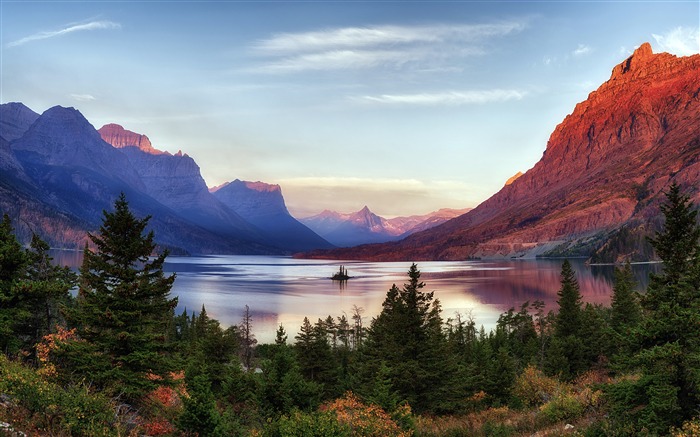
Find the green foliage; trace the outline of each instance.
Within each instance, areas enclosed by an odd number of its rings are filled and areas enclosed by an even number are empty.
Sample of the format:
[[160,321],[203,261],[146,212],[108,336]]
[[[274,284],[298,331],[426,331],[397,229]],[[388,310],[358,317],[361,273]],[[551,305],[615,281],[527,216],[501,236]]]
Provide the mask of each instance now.
[[426,293],[421,290],[425,284],[420,281],[420,272],[414,263],[408,271],[409,281],[400,289],[394,285],[387,293],[381,313],[372,323],[358,360],[358,376],[362,384],[361,393],[371,397],[375,377],[383,363],[388,366],[395,391],[418,411],[446,411],[456,408],[458,383],[456,382],[457,370],[453,356],[449,354],[449,348],[442,330],[441,308],[438,300],[434,300],[434,292]]
[[0,348],[7,353],[15,354],[22,350],[25,356],[33,357],[33,347],[45,335],[53,331],[55,326],[61,319],[58,309],[60,305],[66,305],[70,300],[69,291],[75,283],[75,275],[66,267],[53,266],[47,253],[49,246],[37,236],[33,235],[30,248],[24,251],[13,234],[9,217],[5,215],[0,225]]
[[644,316],[634,332],[634,347],[636,351],[626,363],[628,368],[637,374],[638,378],[628,380],[607,388],[610,404],[620,428],[643,431],[653,434],[666,434],[672,426],[680,426],[683,421],[691,419],[700,403],[700,228],[697,222],[697,212],[693,209],[688,196],[680,193],[680,188],[674,184],[669,189],[666,203],[661,208],[665,217],[665,228],[649,241],[665,264],[662,274],[652,276],[648,290],[641,300]]
[[[96,253],[86,247],[84,251],[84,259],[80,272],[79,293],[75,307],[69,308],[66,314],[68,321],[77,327],[79,336],[89,345],[66,358],[74,361],[84,371],[83,375],[99,385],[117,393],[122,392],[128,399],[135,400],[154,387],[154,382],[147,376],[156,375],[166,378],[173,365],[167,354],[168,347],[166,341],[170,319],[177,300],[168,297],[175,276],[166,277],[163,272],[163,266],[167,252],[151,258],[155,248],[153,233],[144,234],[149,218],[137,219],[129,209],[123,193],[116,201],[114,213],[104,212],[104,219],[98,235],[87,234],[97,249]],[[95,366],[90,366],[91,358],[95,358]]]
[[335,415],[331,412],[326,411],[322,412],[306,413],[297,411],[288,416],[282,416],[278,422],[269,427],[265,434],[266,435],[277,437],[350,437],[352,434],[349,427],[339,423]]
[[0,393],[7,395],[22,409],[26,410],[26,415],[32,418],[32,426],[45,430],[52,435],[62,434],[80,436],[118,435],[122,427],[116,422],[114,408],[109,399],[99,393],[92,392],[85,386],[80,384],[63,387],[43,379],[32,369],[11,361],[0,354]]
[[183,396],[183,411],[178,420],[178,428],[187,433],[196,434],[202,436],[207,436],[222,435],[217,433],[217,428],[222,420],[216,408],[216,404],[214,396],[211,390],[210,383],[204,375],[198,375],[190,379],[187,384],[187,388],[188,396]]
[[556,394],[554,398],[540,407],[540,414],[545,418],[548,423],[555,423],[566,420],[571,420],[576,419],[584,413],[584,405],[573,394],[563,391]]

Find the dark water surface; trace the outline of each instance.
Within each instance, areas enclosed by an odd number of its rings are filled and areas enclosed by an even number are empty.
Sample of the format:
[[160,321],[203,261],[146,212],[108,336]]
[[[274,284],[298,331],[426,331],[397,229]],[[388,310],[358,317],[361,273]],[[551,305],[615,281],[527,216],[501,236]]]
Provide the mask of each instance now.
[[[364,324],[368,327],[372,317],[378,314],[387,291],[394,283],[400,286],[406,282],[410,262],[373,262],[317,260],[301,260],[284,257],[236,256],[173,257],[167,259],[165,271],[177,274],[172,292],[179,298],[177,313],[199,311],[204,304],[208,314],[226,326],[240,324],[245,305],[249,306],[253,316],[254,333],[261,344],[273,341],[278,324],[283,324],[291,342],[306,315],[313,322],[320,318],[345,315],[351,320],[353,305],[363,308]],[[556,310],[556,294],[560,286],[561,260],[515,260],[499,261],[418,262],[426,291],[433,291],[442,304],[444,320],[458,313],[475,318],[477,326],[484,325],[487,330],[493,328],[500,314],[527,301],[541,300],[546,303],[546,310]],[[584,302],[610,304],[614,268],[610,266],[586,266],[583,261],[572,260]],[[79,252],[57,251],[51,254],[60,265],[79,266],[83,255]],[[646,288],[649,272],[658,270],[658,265],[634,265],[633,269],[640,289]],[[343,283],[329,280],[341,264],[347,267],[351,279]]]

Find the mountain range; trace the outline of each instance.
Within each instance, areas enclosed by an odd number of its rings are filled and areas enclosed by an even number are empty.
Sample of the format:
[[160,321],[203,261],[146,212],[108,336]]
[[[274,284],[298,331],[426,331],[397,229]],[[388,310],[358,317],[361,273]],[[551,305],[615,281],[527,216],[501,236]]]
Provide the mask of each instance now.
[[511,180],[501,190],[469,212],[431,229],[413,234],[399,241],[310,253],[308,257],[379,260],[450,260],[492,257],[585,256],[600,262],[647,259],[652,255],[645,238],[661,227],[660,203],[665,199],[664,191],[675,181],[697,205],[700,198],[700,55],[679,57],[666,53],[653,54],[650,44],[644,43],[629,57],[613,68],[610,78],[576,107],[555,129],[551,135],[542,158],[527,172]]
[[[20,103],[0,104],[0,212],[9,215],[21,241],[27,241],[35,232],[54,247],[81,249],[87,241],[86,232],[97,230],[103,218],[103,210],[110,210],[116,197],[124,191],[131,207],[138,216],[151,215],[150,229],[154,230],[158,244],[176,253],[286,254],[333,246],[290,216],[279,188],[261,193],[257,203],[251,201],[251,192],[228,190],[227,196],[209,192],[196,161],[180,152],[174,155],[155,149],[146,136],[129,131],[116,124],[109,124],[97,130],[75,109],[56,106],[39,115]],[[280,238],[281,233],[294,234],[289,238]]]
[[399,240],[409,235],[438,225],[467,212],[469,208],[460,210],[446,208],[423,215],[418,215],[388,219],[376,215],[366,206],[359,211],[347,214],[326,210],[317,215],[300,219],[301,222],[331,243],[339,247],[349,247],[369,243],[376,243]]
[[[97,130],[75,108],[53,107],[39,115],[20,103],[0,104],[0,212],[9,215],[20,239],[26,243],[34,232],[55,247],[81,249],[87,241],[86,232],[97,230],[102,219],[102,210],[109,210],[119,192],[124,192],[133,210],[140,216],[152,215],[150,224],[159,244],[175,253],[210,254],[284,254],[332,248],[333,244],[293,217],[287,209],[280,185],[236,180],[208,189],[195,160],[179,151],[175,155],[155,148],[147,136],[128,130],[117,124],[108,124]],[[391,240],[442,222],[457,215],[463,211],[443,210],[426,215],[386,220],[366,210],[364,216],[323,212],[335,216],[334,229],[329,235],[339,244],[347,245]],[[310,225],[318,223],[311,218]]]

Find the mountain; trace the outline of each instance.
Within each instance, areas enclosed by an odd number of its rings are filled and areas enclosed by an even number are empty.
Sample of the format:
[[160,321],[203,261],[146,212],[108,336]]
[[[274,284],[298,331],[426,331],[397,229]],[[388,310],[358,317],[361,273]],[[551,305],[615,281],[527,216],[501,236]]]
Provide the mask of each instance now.
[[19,138],[24,134],[39,116],[39,115],[23,104],[18,102],[13,102],[0,105],[0,131],[4,139],[9,142]]
[[150,228],[155,231],[160,246],[171,248],[179,253],[282,253],[281,249],[273,247],[253,234],[237,236],[213,232],[186,218],[148,194],[148,187],[126,154],[103,141],[99,134],[80,112],[72,108],[54,107],[44,112],[22,134],[16,126],[27,126],[22,121],[26,111],[9,111],[2,105],[3,114],[8,115],[0,129],[0,137],[16,132],[22,135],[8,144],[19,167],[14,167],[17,174],[6,172],[0,174],[0,212],[9,214],[20,238],[26,242],[34,231],[55,247],[82,248],[86,241],[86,232],[96,230],[102,222],[102,210],[110,210],[120,191],[125,193],[132,209],[139,216],[151,215]]
[[644,43],[628,58],[614,68],[610,78],[575,108],[552,132],[543,156],[535,166],[468,213],[429,230],[417,233],[397,242],[310,254],[307,256],[384,260],[444,260],[474,257],[513,257],[543,255],[591,255],[598,261],[645,258],[644,237],[660,227],[659,203],[665,198],[663,191],[674,181],[689,192],[696,205],[700,199],[700,80],[700,55],[677,57],[667,53],[653,54],[649,43]]
[[342,247],[349,247],[362,244],[384,242],[396,240],[416,232],[436,226],[467,211],[467,210],[444,209],[424,215],[386,219],[373,213],[366,207],[354,213],[346,214],[326,210],[317,215],[301,219],[300,221],[333,244]]
[[298,252],[314,249],[334,247],[328,242],[291,216],[288,211],[279,185],[273,185],[260,182],[249,182],[236,179],[232,181],[211,189],[212,194],[226,206],[262,231],[262,234],[279,246]]
[[[131,132],[116,124],[108,124],[98,130],[101,138],[125,155],[143,183],[143,191],[184,218],[210,231],[242,239],[265,241],[265,237],[252,225],[229,208],[224,205],[210,193],[196,162],[186,154],[179,152],[175,155],[155,149],[151,144],[147,136]],[[265,243],[274,246],[272,240]]]

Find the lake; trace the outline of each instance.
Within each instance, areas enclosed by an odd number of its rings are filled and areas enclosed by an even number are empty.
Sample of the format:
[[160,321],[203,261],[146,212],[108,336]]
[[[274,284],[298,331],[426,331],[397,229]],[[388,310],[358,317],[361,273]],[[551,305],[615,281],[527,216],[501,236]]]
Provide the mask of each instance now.
[[[369,327],[370,319],[378,314],[387,291],[394,283],[401,287],[406,281],[410,262],[375,262],[320,260],[302,260],[285,257],[251,256],[207,256],[173,257],[167,259],[165,271],[177,274],[172,293],[179,297],[177,313],[199,311],[204,304],[208,314],[227,326],[241,323],[245,305],[249,306],[253,319],[254,334],[260,343],[273,342],[278,324],[284,325],[291,342],[306,316],[314,323],[318,318],[345,316],[351,321],[353,306],[364,308],[364,325]],[[543,300],[547,310],[555,309],[560,280],[561,260],[514,260],[499,261],[418,262],[426,291],[434,291],[443,308],[443,319],[454,317],[455,313],[471,316],[479,327],[493,328],[500,314],[527,301]],[[609,305],[611,296],[614,268],[610,266],[588,266],[581,260],[572,260],[584,301]],[[80,252],[57,251],[51,254],[60,265],[79,266],[82,256]],[[649,272],[658,270],[658,265],[633,265],[640,290],[647,286]],[[352,278],[344,283],[329,280],[342,263]]]

